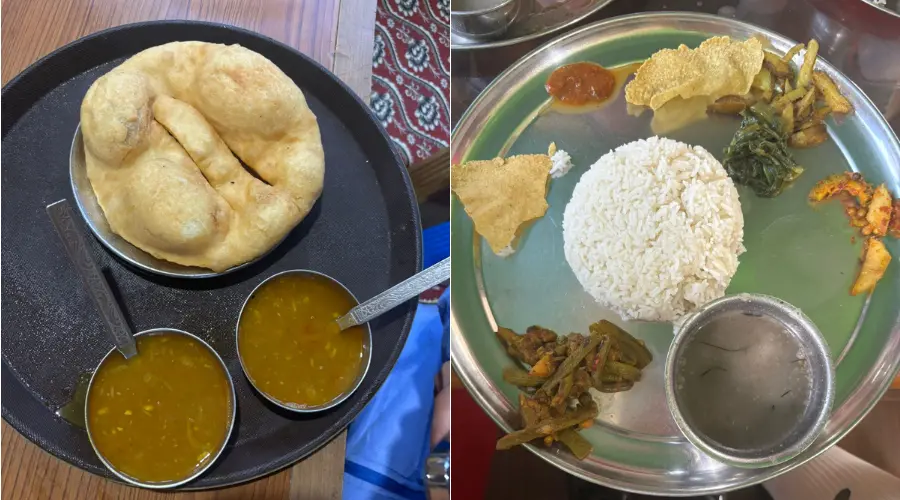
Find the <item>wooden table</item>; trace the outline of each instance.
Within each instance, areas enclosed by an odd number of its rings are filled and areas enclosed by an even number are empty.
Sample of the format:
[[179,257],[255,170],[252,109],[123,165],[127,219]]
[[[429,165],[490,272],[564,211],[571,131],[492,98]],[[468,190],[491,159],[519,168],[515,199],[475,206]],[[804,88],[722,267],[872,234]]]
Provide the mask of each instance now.
[[[376,1],[369,0],[2,0],[2,80],[4,84],[34,61],[55,49],[80,37],[110,27],[135,22],[160,19],[187,19],[223,22],[256,31],[292,46],[330,69],[368,102],[371,88],[371,59],[373,50]],[[346,436],[344,432],[318,452],[289,469],[245,485],[208,492],[161,493],[124,486],[79,470],[44,452],[3,421],[2,426],[2,499],[26,500],[115,498],[120,499],[155,499],[159,498],[267,500],[286,499],[341,499]]]

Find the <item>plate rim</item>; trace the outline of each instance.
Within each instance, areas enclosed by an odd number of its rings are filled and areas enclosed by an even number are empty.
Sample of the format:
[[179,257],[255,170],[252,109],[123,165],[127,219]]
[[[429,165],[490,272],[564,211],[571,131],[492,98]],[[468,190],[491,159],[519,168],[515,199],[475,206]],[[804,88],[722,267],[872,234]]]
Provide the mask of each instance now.
[[587,10],[586,12],[552,28],[521,36],[516,38],[495,40],[478,43],[469,43],[455,46],[454,48],[451,42],[451,50],[463,52],[485,50],[495,48],[506,47],[534,40],[538,38],[556,33],[581,21],[605,8],[615,0],[600,0],[597,5]]
[[[871,377],[874,372],[881,382],[871,393],[873,397],[855,417],[851,418],[845,429],[815,444],[796,460],[764,470],[770,472],[748,479],[744,478],[724,486],[714,486],[690,491],[643,488],[623,481],[591,476],[579,468],[572,468],[548,449],[526,444],[526,448],[544,461],[581,479],[635,493],[685,496],[720,493],[760,483],[794,469],[826,451],[856,426],[869,412],[888,390],[894,377],[900,370],[900,357],[892,362],[881,373],[877,373],[878,363],[870,368],[865,379],[856,385],[849,393],[847,401],[872,383]],[[550,40],[525,54],[493,79],[463,113],[453,130],[452,138],[460,137],[456,134],[493,89],[499,86],[508,75],[528,65],[542,53],[590,31],[602,32],[606,27],[614,27],[619,23],[644,20],[653,21],[676,21],[714,22],[750,30],[770,38],[786,41],[793,45],[797,43],[788,37],[769,29],[745,21],[703,13],[684,11],[667,11],[629,14],[617,16],[591,23]],[[465,368],[458,362],[456,371],[470,395],[497,425],[506,432],[514,430],[497,409],[491,406],[488,400],[490,393],[506,400],[475,361],[475,356],[463,334],[458,310],[454,308],[451,298],[451,353],[454,360],[466,359]],[[820,56],[818,62],[830,73],[840,75],[845,83],[859,94],[866,106],[876,113],[878,125],[893,139],[889,145],[900,159],[900,139],[868,96],[849,78]],[[450,139],[454,163],[462,161],[476,140],[458,149]],[[889,344],[900,348],[900,313],[894,322]],[[504,99],[491,108],[495,109],[507,101]],[[479,278],[477,270],[473,269],[476,282]],[[515,92],[504,92],[507,99]],[[474,262],[480,260],[475,249]],[[471,252],[468,248],[456,251]],[[840,407],[831,412],[833,417]],[[678,28],[668,28],[678,31],[686,31]]]
[[[255,38],[266,44],[288,51],[293,57],[302,59],[322,72],[348,95],[368,117],[388,149],[395,165],[400,172],[404,190],[408,196],[414,225],[419,230],[412,230],[415,242],[414,272],[421,272],[423,263],[421,216],[409,172],[380,121],[369,106],[338,76],[310,56],[287,44],[261,33],[235,25],[220,22],[184,19],[158,19],[123,24],[106,28],[69,41],[34,61],[4,84],[0,93],[0,97],[6,98],[9,91],[44,65],[77,45],[104,37],[117,32],[143,28],[164,28],[170,26],[200,26],[238,33],[243,36]],[[358,402],[359,408],[347,412],[343,418],[337,420],[333,435],[323,439],[304,453],[292,457],[280,466],[240,479],[208,485],[196,485],[208,472],[196,480],[172,491],[201,491],[228,487],[246,483],[283,471],[319,451],[337,438],[368,404],[379,390],[392,371],[408,338],[416,311],[416,306],[408,306],[397,343],[389,354],[381,373],[375,373],[370,395]],[[116,483],[128,485],[112,475],[98,474],[82,467],[66,458],[47,450],[38,442],[26,423],[12,412],[4,401],[0,400],[0,417],[29,442],[54,458],[80,470]],[[13,366],[8,363],[4,354],[2,361],[3,368],[14,374],[14,383],[22,388],[28,396],[34,397],[22,382]],[[24,112],[4,121],[0,138],[5,139],[12,126],[24,116]],[[140,275],[136,268],[116,257],[132,273]],[[34,400],[37,405],[44,406],[40,401]],[[52,87],[59,87],[59,82]],[[259,279],[266,278],[260,274]]]

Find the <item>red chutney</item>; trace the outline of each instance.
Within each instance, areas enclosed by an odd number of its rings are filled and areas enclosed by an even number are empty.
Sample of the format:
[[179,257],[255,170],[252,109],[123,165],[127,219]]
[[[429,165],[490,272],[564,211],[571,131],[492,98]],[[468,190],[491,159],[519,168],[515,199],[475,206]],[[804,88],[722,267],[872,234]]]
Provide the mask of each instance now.
[[613,93],[616,86],[616,77],[614,73],[597,64],[588,62],[579,62],[559,67],[551,73],[545,85],[546,90],[550,96],[562,103],[575,106],[602,102],[608,99]]

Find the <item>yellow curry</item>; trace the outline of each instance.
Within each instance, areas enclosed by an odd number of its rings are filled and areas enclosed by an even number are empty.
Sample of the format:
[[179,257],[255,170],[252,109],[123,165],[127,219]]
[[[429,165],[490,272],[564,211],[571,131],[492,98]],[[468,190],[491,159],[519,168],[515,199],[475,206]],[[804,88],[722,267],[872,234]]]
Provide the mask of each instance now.
[[212,461],[227,439],[232,417],[232,394],[227,373],[215,355],[205,345],[188,336],[172,332],[142,335],[136,338],[138,355],[127,361],[117,350],[109,355],[96,372],[87,397],[88,427],[97,450],[116,470],[141,482],[171,482],[185,479]]
[[245,371],[256,388],[271,398],[288,406],[301,408],[319,406],[331,402],[354,388],[365,358],[364,327],[354,327],[344,331],[339,330],[336,320],[357,304],[352,296],[341,286],[322,276],[296,273],[279,276],[260,286],[248,300],[239,322],[238,348]]

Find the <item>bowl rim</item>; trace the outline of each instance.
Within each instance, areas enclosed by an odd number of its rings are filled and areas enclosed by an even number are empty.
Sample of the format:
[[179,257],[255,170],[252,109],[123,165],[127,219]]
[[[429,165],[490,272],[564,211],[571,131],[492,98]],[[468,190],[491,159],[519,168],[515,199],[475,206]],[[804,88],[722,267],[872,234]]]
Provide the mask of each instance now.
[[[815,442],[825,427],[830,417],[835,395],[834,365],[828,345],[817,326],[799,309],[776,297],[753,293],[742,293],[720,297],[705,304],[676,323],[673,341],[669,347],[665,362],[664,380],[667,406],[678,428],[689,442],[713,458],[727,465],[743,468],[761,468],[781,464],[799,455]],[[787,318],[799,325],[802,331],[792,333],[803,347],[815,351],[807,355],[808,360],[822,361],[823,365],[810,370],[815,373],[814,378],[822,377],[824,388],[817,399],[811,399],[810,403],[816,408],[813,424],[799,434],[797,438],[783,448],[763,450],[767,453],[756,457],[747,457],[728,452],[729,448],[697,432],[681,410],[680,399],[677,395],[677,381],[678,361],[686,348],[701,329],[720,314],[742,310],[741,304],[761,304],[777,313],[764,314],[782,324],[782,318]]]
[[508,6],[511,4],[520,2],[518,0],[503,0],[493,7],[489,7],[473,10],[453,10],[451,5],[451,11],[450,9],[451,16],[472,16],[492,13]]
[[90,398],[90,393],[96,374],[105,361],[118,349],[114,347],[108,352],[93,371],[87,389],[87,395],[85,399],[85,427],[90,444],[95,453],[104,466],[118,478],[131,485],[149,489],[161,490],[179,487],[196,479],[209,469],[221,456],[231,438],[236,420],[237,406],[237,399],[233,379],[224,360],[214,348],[201,338],[184,330],[166,327],[156,327],[135,333],[133,337],[148,336],[166,333],[173,333],[189,337],[198,342],[214,354],[225,374],[229,385],[231,413],[225,437],[211,460],[203,466],[198,468],[187,477],[179,480],[160,482],[147,482],[136,479],[116,469],[102,454],[97,448],[90,430],[90,421],[88,417],[88,402]]
[[372,355],[372,334],[371,325],[367,322],[358,326],[365,328],[366,333],[364,337],[363,348],[365,358],[365,367],[358,373],[356,381],[352,388],[326,403],[316,406],[296,406],[283,402],[263,391],[249,374],[242,356],[240,346],[240,323],[249,300],[259,289],[274,279],[287,275],[298,274],[310,274],[324,278],[342,288],[352,298],[356,305],[360,304],[358,298],[340,281],[324,273],[308,269],[293,269],[279,272],[267,277],[254,287],[244,300],[235,327],[235,348],[242,372],[256,392],[270,402],[283,409],[300,414],[312,414],[328,410],[341,404],[356,392],[368,374],[371,365]]

